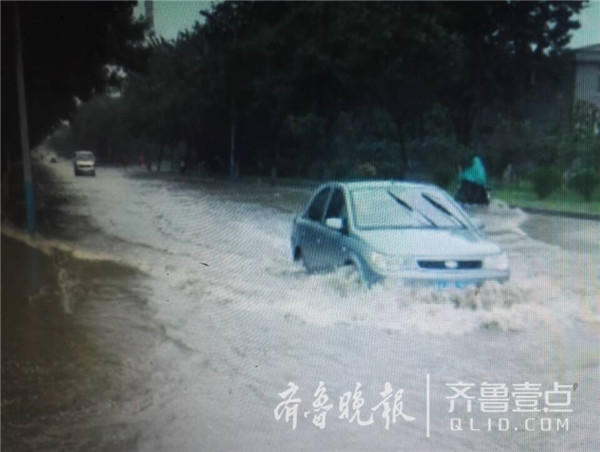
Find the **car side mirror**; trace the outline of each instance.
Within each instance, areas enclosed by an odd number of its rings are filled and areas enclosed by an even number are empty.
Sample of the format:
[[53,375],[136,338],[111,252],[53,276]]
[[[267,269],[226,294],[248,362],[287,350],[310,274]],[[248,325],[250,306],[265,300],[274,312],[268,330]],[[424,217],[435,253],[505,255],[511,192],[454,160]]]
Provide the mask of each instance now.
[[342,231],[344,227],[344,224],[342,218],[337,218],[333,217],[335,218],[327,218],[325,223],[327,227],[340,231]]

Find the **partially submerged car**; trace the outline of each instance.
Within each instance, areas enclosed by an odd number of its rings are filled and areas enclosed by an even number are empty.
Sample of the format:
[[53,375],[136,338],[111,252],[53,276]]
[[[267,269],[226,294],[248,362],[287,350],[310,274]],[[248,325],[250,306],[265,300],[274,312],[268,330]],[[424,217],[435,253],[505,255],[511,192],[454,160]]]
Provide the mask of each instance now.
[[83,150],[80,151],[76,151],[74,155],[73,161],[74,175],[78,176],[81,174],[88,174],[95,177],[95,164],[96,160],[93,151]]
[[321,185],[315,192],[303,212],[294,218],[291,239],[293,260],[302,261],[308,272],[331,270],[344,265],[353,266],[363,281],[369,286],[385,278],[393,278],[403,282],[432,285],[439,287],[479,285],[488,280],[507,281],[510,275],[507,256],[498,245],[488,240],[482,232],[482,223],[476,224],[447,193],[434,185],[392,181],[365,181],[361,182],[332,182]]

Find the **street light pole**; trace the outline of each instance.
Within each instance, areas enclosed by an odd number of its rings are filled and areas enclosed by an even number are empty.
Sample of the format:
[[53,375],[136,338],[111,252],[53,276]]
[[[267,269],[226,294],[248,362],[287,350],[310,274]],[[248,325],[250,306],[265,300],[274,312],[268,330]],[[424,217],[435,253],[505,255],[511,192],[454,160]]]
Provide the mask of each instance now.
[[30,235],[35,232],[35,204],[30,153],[29,148],[27,113],[23,70],[22,47],[20,24],[19,9],[18,3],[15,1],[14,8],[15,13],[16,53],[16,71],[18,98],[18,109],[20,128],[21,143],[24,183],[27,218],[27,229]]

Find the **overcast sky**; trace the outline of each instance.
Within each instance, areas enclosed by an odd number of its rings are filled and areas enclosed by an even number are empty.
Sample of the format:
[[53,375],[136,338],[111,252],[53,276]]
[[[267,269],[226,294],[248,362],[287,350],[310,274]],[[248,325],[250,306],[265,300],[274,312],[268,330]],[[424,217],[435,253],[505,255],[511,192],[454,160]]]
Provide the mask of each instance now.
[[[177,37],[178,32],[193,26],[194,22],[200,18],[199,14],[200,10],[209,8],[212,2],[210,1],[186,1],[175,0],[171,1],[154,1],[155,29],[157,34],[161,35],[167,39],[173,39]],[[584,10],[580,15],[581,28],[575,31],[569,47],[573,48],[600,43],[600,0],[593,0]],[[136,10],[136,14],[143,14],[144,10],[143,1],[139,1]]]

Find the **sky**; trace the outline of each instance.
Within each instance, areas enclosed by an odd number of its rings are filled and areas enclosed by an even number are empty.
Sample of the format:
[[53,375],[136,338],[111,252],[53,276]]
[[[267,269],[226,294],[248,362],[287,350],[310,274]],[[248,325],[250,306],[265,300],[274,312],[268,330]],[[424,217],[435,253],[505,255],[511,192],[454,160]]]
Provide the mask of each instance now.
[[[155,30],[157,34],[162,36],[167,39],[175,39],[180,31],[193,27],[193,24],[200,19],[200,11],[204,9],[209,9],[213,1],[186,1],[175,0],[171,1],[154,1],[154,14]],[[134,13],[137,15],[143,15],[144,11],[144,1],[139,1]]]
[[580,15],[579,19],[581,23],[581,28],[573,33],[573,37],[568,47],[575,48],[593,44],[600,44],[600,0],[596,0],[591,2],[583,11]]
[[[200,18],[200,10],[209,8],[212,2],[210,1],[155,1],[154,6],[155,28],[157,34],[161,35],[167,39],[173,39],[177,37],[178,32],[192,27],[195,22]],[[600,0],[593,0],[589,4],[581,13],[579,19],[581,23],[581,28],[572,33],[573,37],[568,47],[572,48],[576,48],[588,45],[600,43]],[[139,1],[135,11],[136,15],[143,14],[144,10],[143,1]]]

